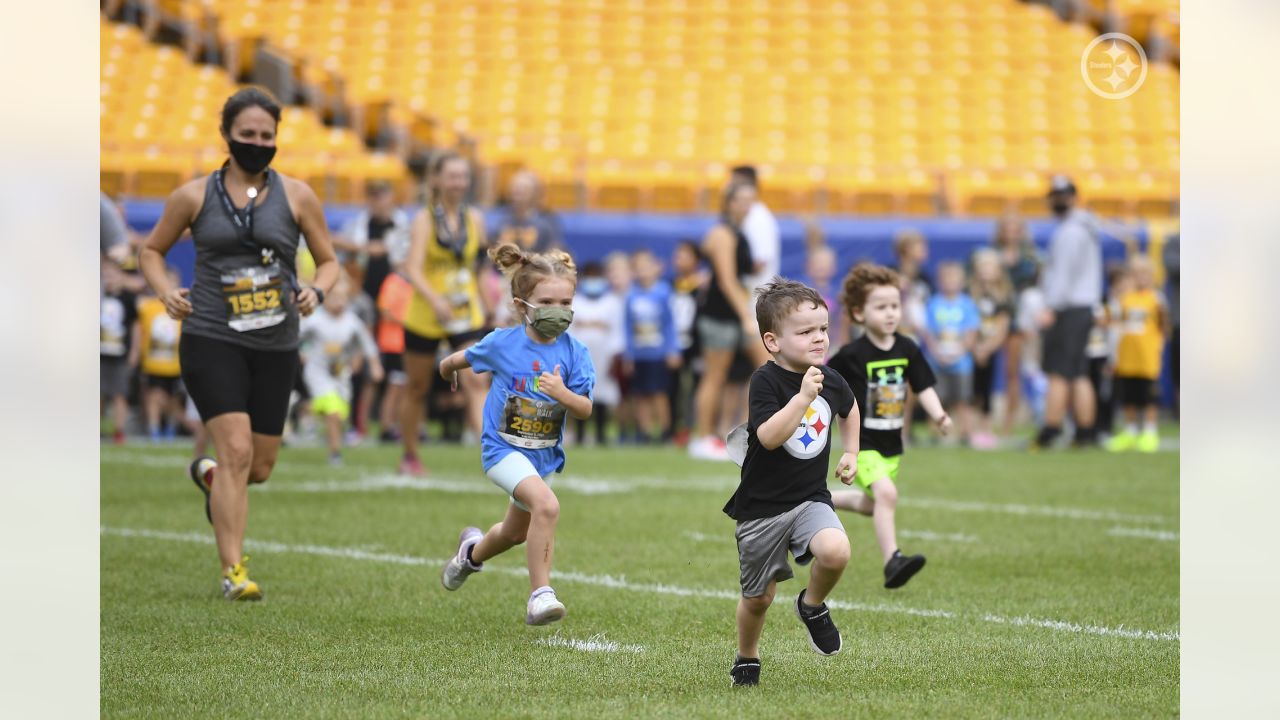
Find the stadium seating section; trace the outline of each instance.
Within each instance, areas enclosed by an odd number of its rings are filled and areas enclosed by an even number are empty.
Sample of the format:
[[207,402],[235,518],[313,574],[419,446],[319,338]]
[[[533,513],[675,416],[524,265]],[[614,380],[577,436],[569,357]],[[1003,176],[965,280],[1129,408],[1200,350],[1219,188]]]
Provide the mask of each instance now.
[[[1062,171],[1074,176],[1087,203],[1105,214],[1156,217],[1176,214],[1179,160],[1179,75],[1169,64],[1153,63],[1140,90],[1122,101],[1099,98],[1081,81],[1080,54],[1097,33],[1086,25],[1063,23],[1045,7],[1006,0],[216,0],[209,0],[223,39],[260,39],[307,68],[342,74],[348,102],[357,107],[385,108],[392,122],[405,123],[424,113],[477,141],[480,161],[495,168],[499,184],[521,167],[536,170],[547,183],[546,200],[552,207],[626,211],[686,211],[713,208],[728,165],[746,161],[760,166],[767,200],[777,211],[927,215],[943,212],[987,216],[1017,208],[1029,214],[1043,213],[1046,175]],[[147,44],[134,28],[104,23],[102,31],[103,187],[129,179],[129,192],[150,196],[222,157],[214,120],[233,84],[223,71],[191,64],[176,50]],[[405,177],[400,161],[368,151],[350,131],[326,128],[312,111],[291,109],[282,127],[280,169],[306,177],[332,202],[350,199],[366,176]],[[1118,3],[1134,16],[1176,16],[1177,1],[1127,0]]]

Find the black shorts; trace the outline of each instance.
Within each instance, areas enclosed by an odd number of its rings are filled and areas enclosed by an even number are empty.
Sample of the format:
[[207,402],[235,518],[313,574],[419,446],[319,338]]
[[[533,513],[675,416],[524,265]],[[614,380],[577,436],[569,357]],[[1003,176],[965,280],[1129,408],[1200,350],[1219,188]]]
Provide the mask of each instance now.
[[183,333],[179,347],[183,382],[203,421],[207,422],[221,414],[239,412],[248,413],[253,433],[272,436],[282,436],[291,392],[299,370],[299,356],[296,350],[277,351],[255,350],[221,340]]
[[436,354],[441,343],[447,339],[451,347],[456,350],[465,345],[478,341],[488,334],[491,330],[482,328],[477,330],[449,335],[445,338],[429,338],[414,333],[406,329],[404,332],[406,353],[415,353],[432,355]]
[[982,414],[987,415],[991,413],[991,402],[994,384],[994,370],[995,366],[994,357],[991,357],[985,366],[975,362],[973,374],[972,389],[972,399]]
[[403,357],[403,353],[394,353],[382,352],[380,358],[384,371],[384,379],[383,384],[400,385],[406,384],[407,380],[404,369]]
[[180,378],[177,376],[170,377],[148,374],[144,374],[144,386],[148,389],[160,389],[170,395],[176,395],[179,389]]
[[1069,379],[1073,379],[1086,376],[1088,371],[1088,359],[1085,352],[1094,322],[1093,309],[1086,307],[1074,307],[1056,311],[1054,323],[1043,333],[1043,369],[1047,375],[1056,375]]
[[664,394],[668,392],[671,382],[671,372],[664,361],[635,361],[630,390],[634,393],[643,395]]
[[1143,408],[1155,402],[1155,381],[1150,379],[1129,377],[1115,377],[1114,382],[1114,389],[1122,406],[1129,407]]

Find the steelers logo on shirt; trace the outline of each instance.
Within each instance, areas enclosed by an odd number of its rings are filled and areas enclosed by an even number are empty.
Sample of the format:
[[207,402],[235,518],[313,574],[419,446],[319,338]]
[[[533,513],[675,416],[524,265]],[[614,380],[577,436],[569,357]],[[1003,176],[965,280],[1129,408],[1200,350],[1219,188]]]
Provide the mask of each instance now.
[[813,458],[820,454],[826,447],[829,439],[832,414],[830,406],[822,396],[817,396],[806,410],[797,429],[783,446],[789,454],[799,459],[805,460]]

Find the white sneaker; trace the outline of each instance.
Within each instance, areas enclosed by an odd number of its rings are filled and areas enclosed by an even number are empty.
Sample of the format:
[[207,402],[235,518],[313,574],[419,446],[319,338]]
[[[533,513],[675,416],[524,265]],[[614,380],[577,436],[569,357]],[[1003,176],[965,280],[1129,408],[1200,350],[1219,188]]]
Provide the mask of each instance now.
[[710,460],[715,461],[730,460],[729,455],[724,444],[715,437],[708,436],[692,441],[689,445],[689,454],[691,458],[699,460]]
[[442,572],[441,581],[446,589],[452,591],[460,588],[468,576],[481,570],[483,564],[473,564],[467,557],[469,548],[479,542],[483,537],[483,532],[477,527],[466,527],[460,535],[458,548],[455,554],[446,564]]
[[565,606],[558,600],[553,589],[548,586],[543,586],[533,592],[528,602],[527,608],[526,625],[539,626],[549,624],[563,619],[567,613]]

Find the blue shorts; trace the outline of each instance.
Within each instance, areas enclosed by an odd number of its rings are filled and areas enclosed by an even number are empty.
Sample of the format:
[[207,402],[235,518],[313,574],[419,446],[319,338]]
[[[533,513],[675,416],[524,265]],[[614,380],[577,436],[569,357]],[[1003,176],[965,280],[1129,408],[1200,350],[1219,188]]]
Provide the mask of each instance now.
[[671,382],[671,372],[664,360],[656,361],[634,361],[634,371],[630,384],[631,392],[644,395],[657,394],[666,394],[669,390]]

